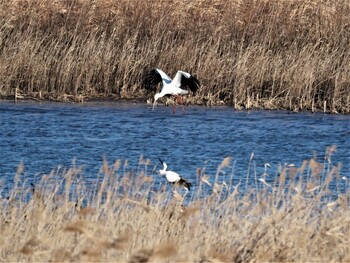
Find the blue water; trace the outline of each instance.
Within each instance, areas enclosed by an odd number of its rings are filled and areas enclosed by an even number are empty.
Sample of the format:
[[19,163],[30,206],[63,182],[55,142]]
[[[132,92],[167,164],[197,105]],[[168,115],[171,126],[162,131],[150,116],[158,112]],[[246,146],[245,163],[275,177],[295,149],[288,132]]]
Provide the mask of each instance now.
[[[10,185],[21,161],[24,165],[25,178],[34,181],[59,166],[70,167],[74,158],[78,167],[82,164],[85,178],[96,179],[104,157],[112,165],[117,159],[128,160],[127,171],[138,170],[140,156],[151,161],[148,170],[151,176],[156,164],[160,168],[158,156],[168,163],[168,167],[195,183],[197,169],[206,166],[206,172],[213,179],[218,166],[225,157],[232,156],[232,161],[227,173],[234,173],[235,180],[246,177],[250,160],[250,171],[259,175],[263,173],[265,163],[270,163],[269,174],[278,175],[278,166],[292,163],[298,166],[305,160],[309,160],[313,157],[324,163],[326,148],[336,144],[337,149],[330,159],[333,164],[342,163],[341,176],[350,177],[350,116],[306,113],[289,113],[285,111],[236,111],[228,107],[217,107],[211,108],[191,106],[186,108],[186,115],[179,109],[176,114],[172,114],[172,109],[160,106],[153,111],[144,103],[98,103],[76,104],[23,102],[17,104],[7,101],[0,101],[0,178],[5,186]],[[159,176],[153,175],[159,180]]]

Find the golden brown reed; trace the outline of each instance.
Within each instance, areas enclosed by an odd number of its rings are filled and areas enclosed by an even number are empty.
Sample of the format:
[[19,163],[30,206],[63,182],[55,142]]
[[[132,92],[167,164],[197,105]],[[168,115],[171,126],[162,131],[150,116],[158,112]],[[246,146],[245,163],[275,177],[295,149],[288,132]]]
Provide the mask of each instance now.
[[16,92],[18,96],[65,101],[83,101],[90,98],[130,99],[152,97],[142,88],[145,73],[153,67],[158,67],[173,75],[179,68],[196,74],[202,84],[201,90],[194,96],[188,98],[186,102],[207,105],[230,105],[237,109],[256,108],[303,110],[350,113],[350,15],[350,2],[346,0],[283,0],[279,1],[243,0],[225,1],[221,0],[197,1],[173,0],[134,1],[126,0],[114,1],[110,0],[92,1],[7,0],[0,2],[0,97],[12,96]]
[[[153,262],[165,261],[198,262],[344,262],[350,261],[349,242],[350,233],[349,200],[350,191],[348,179],[341,176],[341,169],[328,162],[321,164],[313,159],[304,161],[301,167],[294,167],[292,174],[285,167],[282,174],[274,180],[268,176],[264,177],[270,184],[257,184],[245,189],[240,187],[244,184],[225,181],[219,176],[215,183],[208,184],[209,176],[201,172],[198,176],[207,177],[204,185],[197,180],[199,184],[186,196],[181,189],[172,191],[146,179],[143,169],[130,180],[130,174],[119,168],[121,160],[110,166],[105,160],[100,171],[104,176],[98,187],[83,180],[81,168],[75,166],[63,172],[54,171],[48,175],[44,175],[33,191],[23,175],[25,167],[21,164],[15,177],[15,183],[7,198],[0,199],[0,261],[46,262],[51,261],[67,261],[84,262],[88,261]],[[231,169],[229,159],[225,158],[218,167],[218,173],[228,172],[224,168]],[[213,190],[204,195],[204,187]],[[319,173],[320,165],[326,168]],[[317,174],[312,170],[317,168]]]

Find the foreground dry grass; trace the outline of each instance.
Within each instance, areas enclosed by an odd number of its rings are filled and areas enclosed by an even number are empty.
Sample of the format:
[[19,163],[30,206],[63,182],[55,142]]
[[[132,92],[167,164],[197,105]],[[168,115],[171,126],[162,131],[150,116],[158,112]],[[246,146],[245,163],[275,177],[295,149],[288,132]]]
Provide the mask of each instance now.
[[[244,183],[234,186],[229,182],[211,181],[199,168],[195,192],[183,203],[183,192],[178,190],[172,194],[164,188],[156,189],[152,179],[140,169],[139,174],[133,175],[123,172],[120,160],[110,167],[106,162],[101,169],[102,177],[98,185],[86,185],[81,168],[74,167],[62,172],[55,171],[41,179],[34,189],[23,178],[21,165],[16,176],[16,183],[8,199],[2,199],[0,205],[0,261],[122,261],[136,262],[159,261],[234,262],[280,262],[284,261],[293,262],[350,262],[349,239],[350,235],[349,198],[349,185],[347,181],[340,178],[339,167],[325,166],[311,159],[298,168],[284,168],[275,181],[269,179],[270,187],[255,180],[256,185],[242,192]],[[218,176],[230,165],[227,157],[218,168]],[[207,186],[212,193],[203,197],[201,193]],[[329,184],[335,184],[334,190],[329,191]],[[341,184],[346,185],[341,194],[340,189]],[[231,193],[224,196],[227,189]]]
[[19,96],[66,101],[80,101],[90,98],[143,98],[152,97],[142,88],[145,72],[154,67],[158,67],[173,75],[179,68],[193,73],[201,80],[202,88],[195,97],[189,98],[188,102],[207,105],[222,104],[231,105],[237,109],[246,108],[256,108],[304,110],[350,113],[350,2],[346,0],[270,0],[234,1],[212,0],[207,1],[163,0],[141,1],[119,0],[88,1],[84,0],[61,1],[41,0],[8,0],[0,2],[0,97],[12,96],[16,88]]

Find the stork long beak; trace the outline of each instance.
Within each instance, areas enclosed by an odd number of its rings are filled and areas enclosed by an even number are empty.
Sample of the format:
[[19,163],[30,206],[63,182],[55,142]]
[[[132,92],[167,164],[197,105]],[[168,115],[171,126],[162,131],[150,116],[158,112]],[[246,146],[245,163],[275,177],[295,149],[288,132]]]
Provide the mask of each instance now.
[[156,104],[156,99],[153,104],[152,111],[153,111]]

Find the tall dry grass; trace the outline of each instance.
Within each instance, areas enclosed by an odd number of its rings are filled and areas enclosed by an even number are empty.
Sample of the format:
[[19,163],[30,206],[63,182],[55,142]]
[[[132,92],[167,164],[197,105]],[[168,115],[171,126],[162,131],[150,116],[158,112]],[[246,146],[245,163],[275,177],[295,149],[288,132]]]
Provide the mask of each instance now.
[[193,73],[201,80],[202,88],[196,96],[189,98],[187,102],[208,105],[226,104],[238,108],[284,108],[297,111],[304,110],[350,113],[350,103],[350,2],[346,0],[279,0],[243,0],[225,1],[221,0],[197,1],[174,0],[116,1],[111,0],[93,1],[82,0],[60,1],[38,0],[8,0],[0,2],[0,97],[12,96],[17,87],[19,97],[23,95],[41,99],[66,100],[82,100],[88,98],[139,98],[152,97],[143,89],[145,73],[153,67],[158,67],[173,75],[179,68]]
[[[43,176],[35,185],[31,185],[24,176],[24,167],[20,166],[15,177],[14,184],[8,197],[0,200],[0,261],[33,261],[37,262],[62,261],[86,261],[157,262],[162,261],[205,262],[350,262],[349,240],[350,234],[349,199],[349,182],[342,179],[339,166],[319,163],[315,160],[305,161],[301,167],[285,167],[275,179],[266,177],[267,184],[260,183],[255,174],[255,183],[244,190],[244,182],[234,183],[233,174],[228,181],[220,181],[220,174],[231,169],[230,160],[226,158],[218,168],[217,175],[207,175],[202,168],[198,170],[194,191],[185,196],[185,192],[178,189],[173,192],[155,182],[154,177],[143,172],[147,169],[140,169],[138,174],[130,174],[124,170],[120,161],[110,166],[105,160],[100,174],[101,178],[94,183],[85,181],[82,169],[74,166],[66,170],[55,170],[51,174]],[[208,186],[212,191],[205,195],[200,194]],[[148,161],[141,164],[147,167]]]

